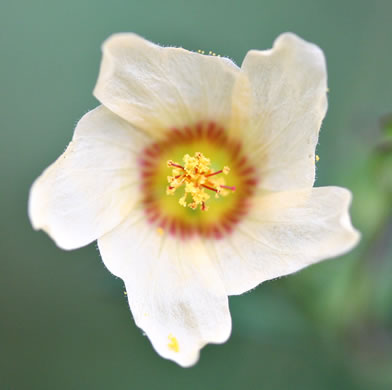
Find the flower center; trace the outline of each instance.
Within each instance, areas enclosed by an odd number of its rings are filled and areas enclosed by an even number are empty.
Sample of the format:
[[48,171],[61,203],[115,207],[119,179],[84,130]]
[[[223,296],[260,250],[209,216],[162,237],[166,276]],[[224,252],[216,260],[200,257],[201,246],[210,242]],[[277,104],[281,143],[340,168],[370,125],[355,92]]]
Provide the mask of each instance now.
[[[240,140],[229,138],[224,128],[214,121],[197,123],[180,129],[169,129],[160,140],[149,145],[142,151],[140,161],[142,204],[148,220],[159,235],[169,234],[185,239],[197,235],[207,238],[218,239],[232,232],[235,225],[247,214],[251,200],[257,184],[256,171],[245,154]],[[213,156],[211,160],[206,156]]]
[[[172,176],[167,177],[169,184],[166,191],[167,195],[174,195],[177,188],[184,186],[184,195],[180,198],[178,203],[184,207],[187,206],[194,210],[199,206],[202,211],[207,211],[206,201],[211,197],[206,191],[211,191],[215,192],[215,198],[219,198],[220,195],[225,196],[229,194],[229,190],[235,191],[235,187],[225,185],[225,179],[217,176],[222,173],[226,175],[229,173],[230,169],[226,166],[221,170],[213,172],[211,169],[211,163],[210,159],[205,157],[201,152],[196,152],[193,158],[187,153],[183,158],[183,166],[171,160],[167,160],[167,167],[172,168]],[[187,203],[188,194],[192,200],[190,203]]]

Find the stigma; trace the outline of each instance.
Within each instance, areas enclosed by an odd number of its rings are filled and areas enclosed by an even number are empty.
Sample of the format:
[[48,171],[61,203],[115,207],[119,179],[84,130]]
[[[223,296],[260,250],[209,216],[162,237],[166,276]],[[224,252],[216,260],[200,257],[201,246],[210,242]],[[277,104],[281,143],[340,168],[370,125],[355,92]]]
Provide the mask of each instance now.
[[184,187],[184,194],[179,200],[179,204],[184,207],[188,207],[195,210],[199,207],[203,212],[208,210],[206,203],[210,197],[210,193],[214,193],[215,198],[222,196],[227,196],[231,191],[235,191],[235,186],[227,186],[224,179],[219,175],[223,173],[225,175],[229,174],[230,168],[226,166],[215,172],[211,170],[211,163],[210,159],[205,157],[202,153],[196,152],[192,158],[188,153],[183,158],[183,165],[171,160],[167,160],[167,166],[172,169],[172,176],[167,177],[169,185],[166,191],[167,195],[173,195],[179,187]]

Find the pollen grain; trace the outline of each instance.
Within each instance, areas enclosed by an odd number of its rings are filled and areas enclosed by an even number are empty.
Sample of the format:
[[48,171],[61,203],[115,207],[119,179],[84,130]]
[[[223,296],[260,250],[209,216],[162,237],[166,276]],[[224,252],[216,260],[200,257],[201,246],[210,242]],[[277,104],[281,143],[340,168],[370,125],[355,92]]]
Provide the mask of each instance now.
[[169,339],[168,348],[174,352],[179,352],[179,343],[176,337],[175,337],[171,334],[169,334],[168,339]]

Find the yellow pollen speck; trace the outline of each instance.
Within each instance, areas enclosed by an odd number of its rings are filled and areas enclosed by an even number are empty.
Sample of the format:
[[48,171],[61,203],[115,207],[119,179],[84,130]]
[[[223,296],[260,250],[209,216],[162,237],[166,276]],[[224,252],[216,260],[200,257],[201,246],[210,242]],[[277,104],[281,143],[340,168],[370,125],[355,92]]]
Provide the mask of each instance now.
[[[221,170],[214,172],[210,169],[211,163],[210,159],[205,157],[202,153],[196,152],[193,158],[187,154],[183,157],[183,166],[171,160],[167,160],[167,166],[172,169],[172,175],[167,177],[169,185],[166,190],[167,195],[173,195],[177,188],[184,185],[184,194],[179,200],[179,204],[184,207],[188,207],[195,210],[200,206],[202,211],[208,211],[206,203],[210,196],[206,191],[210,191],[215,192],[215,197],[224,196],[229,194],[228,190],[235,191],[235,187],[226,186],[223,178],[216,177],[221,173],[227,175],[231,169],[226,166]],[[191,202],[187,203],[188,195],[192,198]]]
[[[216,56],[220,57],[219,53],[218,55],[214,52],[213,51],[209,51],[208,54],[208,55],[212,56]],[[202,54],[203,54],[203,55],[207,53],[203,50],[199,49],[198,48],[197,53]]]
[[157,233],[162,236],[164,234],[164,230],[160,227],[157,228]]
[[170,342],[168,344],[168,348],[173,351],[175,352],[179,352],[179,344],[177,338],[175,337],[171,334],[169,334],[168,338]]
[[316,155],[315,158],[315,159],[317,163],[320,159],[319,155]]
[[124,291],[124,295],[127,296],[127,293],[128,292]]

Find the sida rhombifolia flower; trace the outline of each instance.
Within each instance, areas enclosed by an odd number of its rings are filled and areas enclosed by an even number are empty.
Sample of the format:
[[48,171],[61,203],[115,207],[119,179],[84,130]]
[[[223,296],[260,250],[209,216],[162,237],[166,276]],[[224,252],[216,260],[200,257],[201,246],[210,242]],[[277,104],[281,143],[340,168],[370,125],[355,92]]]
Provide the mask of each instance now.
[[327,76],[324,56],[321,49],[291,33],[280,34],[270,50],[248,52],[240,68],[227,58],[191,52],[180,48],[158,46],[134,34],[112,35],[103,45],[103,58],[94,94],[101,104],[83,117],[77,125],[71,142],[64,153],[33,183],[29,203],[29,214],[34,228],[45,230],[62,249],[74,249],[84,246],[96,240],[104,263],[111,272],[124,280],[130,307],[137,325],[144,330],[158,354],[183,366],[190,366],[198,360],[200,350],[206,343],[221,343],[227,340],[232,329],[227,296],[241,294],[267,280],[295,272],[309,265],[346,252],[358,243],[359,233],[352,227],[348,211],[352,194],[339,186],[314,188],[316,148],[319,130],[327,109]]

